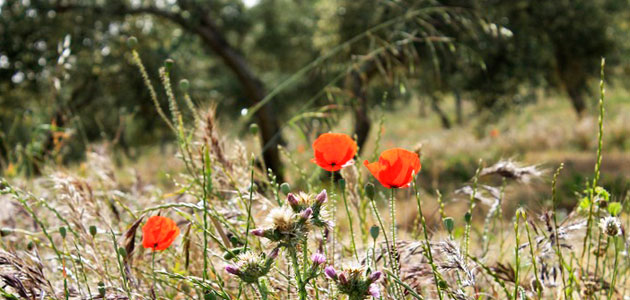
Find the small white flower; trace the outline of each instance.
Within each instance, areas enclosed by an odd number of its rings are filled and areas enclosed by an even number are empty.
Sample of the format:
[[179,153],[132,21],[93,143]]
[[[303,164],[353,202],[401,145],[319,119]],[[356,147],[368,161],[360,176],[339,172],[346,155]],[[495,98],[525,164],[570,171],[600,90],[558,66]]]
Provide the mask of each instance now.
[[613,236],[617,236],[621,234],[621,224],[618,218],[610,216],[601,219],[599,225],[603,232],[607,235],[613,237]]

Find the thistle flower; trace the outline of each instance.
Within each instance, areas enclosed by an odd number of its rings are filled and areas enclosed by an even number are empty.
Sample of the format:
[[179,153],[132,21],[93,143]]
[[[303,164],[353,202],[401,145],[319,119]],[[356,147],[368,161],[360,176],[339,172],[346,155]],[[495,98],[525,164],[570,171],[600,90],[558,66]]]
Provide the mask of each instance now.
[[324,255],[318,252],[316,253],[314,253],[311,257],[312,262],[316,265],[320,265],[325,263],[326,259]]
[[329,278],[335,280],[337,279],[337,273],[333,266],[327,266],[324,271],[325,275]]
[[287,203],[293,207],[293,206],[297,206],[299,203],[297,198],[294,194],[290,193],[287,196]]
[[617,236],[621,234],[622,230],[621,228],[621,224],[618,218],[610,216],[601,219],[599,225],[603,232],[607,235],[611,237]]
[[239,255],[238,260],[236,264],[226,266],[225,269],[228,273],[239,277],[243,281],[247,283],[256,283],[260,277],[265,276],[269,272],[277,254],[275,254],[273,250],[268,257],[263,254],[257,255],[251,252],[246,252]]
[[369,290],[368,290],[370,295],[375,298],[380,298],[380,290],[378,286],[379,285],[374,284],[370,284],[369,286]]
[[376,271],[371,274],[369,278],[371,282],[375,282],[379,280],[382,275],[382,272],[380,271]]
[[234,275],[238,275],[240,274],[240,270],[239,270],[238,266],[234,265],[227,265],[225,268],[226,272],[227,272]]
[[303,211],[302,211],[301,215],[300,215],[302,219],[309,219],[313,213],[313,209],[309,207]]
[[341,272],[337,273],[333,267],[329,265],[324,272],[327,277],[335,281],[337,287],[340,293],[347,295],[349,300],[360,300],[365,299],[370,296],[377,298],[380,298],[380,291],[378,286],[375,282],[382,276],[382,272],[378,271],[372,273],[368,275],[366,271],[363,267],[353,268],[355,267],[345,267]]
[[326,189],[323,189],[316,197],[316,203],[320,204],[320,205],[326,202],[328,197]]

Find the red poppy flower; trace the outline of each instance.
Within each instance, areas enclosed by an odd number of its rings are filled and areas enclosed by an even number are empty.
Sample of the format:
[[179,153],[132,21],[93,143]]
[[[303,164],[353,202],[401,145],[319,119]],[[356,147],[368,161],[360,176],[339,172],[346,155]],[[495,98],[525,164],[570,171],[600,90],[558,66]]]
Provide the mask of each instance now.
[[314,157],[311,161],[315,163],[319,166],[328,171],[338,171],[352,160],[356,153],[357,149],[357,145],[355,141],[346,134],[332,133],[325,133],[318,137],[313,144],[314,153]]
[[378,162],[370,163],[365,159],[364,164],[378,181],[386,188],[404,188],[409,186],[413,178],[411,174],[417,174],[421,168],[419,157],[416,153],[400,148],[394,148],[382,152],[379,158]]
[[151,216],[142,228],[143,234],[143,248],[149,248],[160,251],[167,249],[173,242],[179,234],[180,231],[175,222],[169,218],[161,216]]

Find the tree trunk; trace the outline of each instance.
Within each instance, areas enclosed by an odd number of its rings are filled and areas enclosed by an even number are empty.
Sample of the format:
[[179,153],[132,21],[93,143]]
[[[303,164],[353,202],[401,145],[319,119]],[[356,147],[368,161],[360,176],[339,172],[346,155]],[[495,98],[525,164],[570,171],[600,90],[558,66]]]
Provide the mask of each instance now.
[[586,109],[586,102],[585,102],[583,93],[578,89],[578,90],[571,88],[567,88],[567,91],[570,98],[570,100],[574,109],[578,116],[578,117],[582,117],[583,116]]
[[354,108],[354,112],[355,122],[354,131],[357,137],[357,143],[359,148],[359,152],[361,153],[366,142],[371,128],[371,121],[367,113],[368,109],[367,97],[364,85],[361,79],[361,75],[357,71],[351,73],[352,79],[352,91],[356,100],[356,104]]
[[451,123],[448,117],[444,111],[439,107],[438,103],[438,99],[434,96],[430,96],[431,100],[431,106],[434,112],[437,113],[441,121],[443,128],[448,129],[452,128],[451,127]]
[[456,115],[456,122],[459,126],[463,124],[463,120],[462,103],[461,95],[458,89],[455,89],[454,92],[455,105]]

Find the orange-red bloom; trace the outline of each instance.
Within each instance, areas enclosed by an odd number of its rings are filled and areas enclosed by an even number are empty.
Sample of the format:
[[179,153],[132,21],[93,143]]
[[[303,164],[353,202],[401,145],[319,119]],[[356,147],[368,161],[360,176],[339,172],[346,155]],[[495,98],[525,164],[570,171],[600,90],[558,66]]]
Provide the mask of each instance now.
[[356,153],[357,149],[357,145],[355,141],[346,134],[334,133],[326,133],[319,136],[313,143],[314,157],[311,161],[315,163],[319,166],[328,171],[338,171],[352,160]]
[[151,216],[142,228],[143,234],[143,247],[153,249],[153,251],[161,251],[167,249],[173,242],[179,234],[180,231],[175,222],[169,218],[161,216]]
[[378,181],[386,188],[404,188],[408,187],[413,179],[412,175],[418,173],[421,168],[419,157],[416,153],[400,148],[394,148],[382,152],[379,158],[378,162],[370,163],[365,159],[364,164]]

